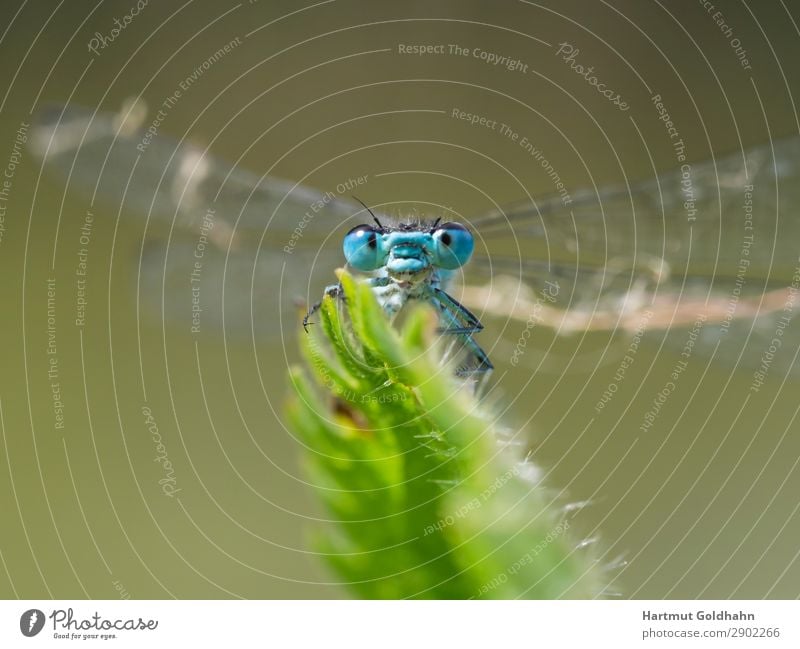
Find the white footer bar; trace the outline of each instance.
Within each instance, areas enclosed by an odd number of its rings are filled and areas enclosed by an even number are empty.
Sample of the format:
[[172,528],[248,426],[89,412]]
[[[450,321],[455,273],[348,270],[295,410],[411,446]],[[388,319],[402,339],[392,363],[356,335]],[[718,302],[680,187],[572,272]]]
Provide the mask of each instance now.
[[0,601],[0,647],[92,646],[143,647],[224,646],[228,649],[244,647],[303,647],[331,649],[406,649],[424,647],[497,647],[499,643],[519,647],[567,646],[602,647],[682,646],[715,647],[800,647],[800,604],[796,601],[474,601],[463,602],[443,601],[388,602],[368,601],[97,601]]

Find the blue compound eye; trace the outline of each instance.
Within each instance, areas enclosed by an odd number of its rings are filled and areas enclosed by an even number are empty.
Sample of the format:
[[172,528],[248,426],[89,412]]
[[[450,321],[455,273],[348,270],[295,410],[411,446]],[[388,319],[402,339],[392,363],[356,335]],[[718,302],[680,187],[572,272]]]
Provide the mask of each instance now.
[[453,222],[438,225],[432,234],[435,246],[435,251],[437,258],[437,265],[444,269],[451,270],[456,269],[467,263],[471,256],[474,248],[474,240],[472,235],[463,225]]
[[385,256],[381,243],[381,231],[371,226],[365,225],[359,225],[348,232],[345,236],[343,242],[343,249],[345,257],[349,265],[358,270],[365,271],[375,270],[384,264]]

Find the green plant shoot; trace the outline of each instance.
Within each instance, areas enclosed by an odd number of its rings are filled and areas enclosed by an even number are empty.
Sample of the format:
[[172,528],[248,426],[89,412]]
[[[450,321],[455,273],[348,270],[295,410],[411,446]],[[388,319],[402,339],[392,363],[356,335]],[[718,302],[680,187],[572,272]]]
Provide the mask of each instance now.
[[456,376],[435,345],[436,315],[425,305],[411,311],[400,332],[389,323],[370,288],[340,270],[345,300],[324,299],[318,322],[301,341],[306,367],[291,369],[293,392],[286,407],[290,424],[306,446],[305,463],[308,477],[335,522],[316,529],[316,547],[355,594],[367,598],[586,598],[600,596],[609,577],[593,555],[593,545],[577,541],[570,510],[541,480],[540,472],[530,460],[515,456],[501,434],[502,426],[474,394],[473,385]]

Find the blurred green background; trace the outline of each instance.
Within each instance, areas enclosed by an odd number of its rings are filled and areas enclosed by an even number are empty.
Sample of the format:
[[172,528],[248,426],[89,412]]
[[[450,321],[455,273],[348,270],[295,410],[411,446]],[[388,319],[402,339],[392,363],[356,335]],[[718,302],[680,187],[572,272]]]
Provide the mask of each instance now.
[[[0,595],[7,598],[339,598],[348,594],[308,546],[309,533],[327,519],[300,468],[301,447],[281,421],[288,363],[298,360],[293,329],[264,340],[209,331],[199,336],[139,312],[134,292],[145,223],[97,206],[88,257],[86,324],[75,326],[76,268],[88,198],[69,191],[27,151],[14,158],[16,133],[43,104],[68,102],[115,112],[132,95],[156,108],[215,51],[238,38],[239,44],[202,73],[167,113],[156,136],[186,138],[258,174],[270,172],[325,191],[354,176],[371,176],[356,194],[370,205],[394,201],[438,202],[468,216],[554,189],[551,180],[525,150],[497,132],[450,117],[454,107],[504,122],[543,149],[568,188],[610,183],[649,176],[650,162],[667,171],[676,164],[650,96],[662,94],[694,160],[799,131],[793,93],[800,87],[798,9],[789,3],[689,2],[382,2],[331,0],[327,2],[149,3],[103,49],[87,49],[97,33],[107,38],[136,4],[126,0],[98,4],[37,2],[5,7],[0,48],[6,71],[0,114],[0,164],[14,162],[0,240],[2,335],[0,481]],[[740,413],[753,373],[721,364],[692,363],[650,432],[641,435],[638,425],[679,356],[646,339],[616,397],[599,415],[592,409],[616,371],[629,339],[615,334],[557,337],[543,328],[532,345],[551,356],[529,384],[530,365],[507,370],[497,393],[507,426],[525,428],[536,460],[547,469],[549,483],[573,501],[592,501],[576,520],[587,536],[598,537],[606,560],[626,559],[619,581],[622,596],[642,598],[797,598],[800,576],[797,382],[776,371]],[[528,68],[512,71],[472,56],[400,54],[401,44],[459,45],[517,59]],[[581,49],[579,60],[625,99],[631,109],[621,112],[555,55],[562,41]],[[175,494],[164,494],[165,473],[144,410],[155,420],[173,471]],[[335,268],[326,261],[300,299],[315,299]],[[48,279],[55,279],[55,319],[48,338]],[[57,426],[52,383],[58,383],[64,426]],[[790,275],[795,259],[777,259],[775,273]],[[500,331],[490,326],[480,339],[490,350]],[[733,38],[747,51],[748,71],[736,56]],[[324,243],[337,260],[339,241]],[[732,37],[716,22],[720,11]],[[47,372],[57,357],[57,379]]]

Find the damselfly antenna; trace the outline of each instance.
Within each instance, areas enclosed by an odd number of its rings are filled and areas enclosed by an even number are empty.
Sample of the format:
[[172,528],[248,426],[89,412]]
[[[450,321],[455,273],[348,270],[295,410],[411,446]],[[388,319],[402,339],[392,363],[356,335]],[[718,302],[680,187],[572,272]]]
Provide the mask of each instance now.
[[369,213],[378,226],[382,229],[384,227],[369,207],[362,201],[358,197],[352,196],[352,198],[360,203]]

